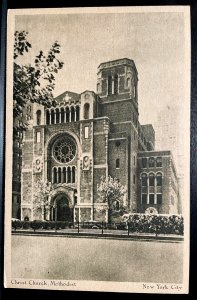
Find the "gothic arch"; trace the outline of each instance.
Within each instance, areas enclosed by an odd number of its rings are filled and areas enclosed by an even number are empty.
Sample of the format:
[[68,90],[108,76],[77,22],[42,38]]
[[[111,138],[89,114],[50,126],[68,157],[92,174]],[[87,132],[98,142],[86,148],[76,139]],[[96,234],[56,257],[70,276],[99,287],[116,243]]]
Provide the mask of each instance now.
[[68,199],[69,203],[69,207],[73,207],[74,205],[74,189],[70,187],[66,186],[59,186],[55,188],[52,192],[50,196],[51,198],[51,203],[53,206],[55,198],[59,195],[61,194],[65,194],[65,195]]
[[84,119],[89,119],[90,108],[90,104],[89,103],[85,103],[84,106]]
[[41,125],[41,110],[37,110],[36,113],[36,125]]
[[51,204],[50,219],[54,221],[61,221],[72,222],[73,220],[73,206],[71,201],[70,200],[70,196],[64,191],[59,192],[54,195],[51,200],[52,203]]

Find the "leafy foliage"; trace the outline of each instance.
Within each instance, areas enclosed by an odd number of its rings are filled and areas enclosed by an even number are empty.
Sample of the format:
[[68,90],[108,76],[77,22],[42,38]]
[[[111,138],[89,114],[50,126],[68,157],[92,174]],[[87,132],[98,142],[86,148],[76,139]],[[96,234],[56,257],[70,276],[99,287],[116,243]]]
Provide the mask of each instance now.
[[52,191],[53,190],[51,182],[40,180],[38,180],[35,185],[34,188],[34,198],[33,205],[35,214],[36,213],[40,213],[40,211],[42,215],[44,220],[46,220],[46,218],[49,212],[50,212],[51,206],[50,197],[49,199],[50,194]]
[[[63,67],[63,63],[56,57],[60,52],[60,46],[57,41],[52,45],[47,54],[44,54],[42,50],[35,58],[33,64],[23,65],[16,61],[20,56],[25,54],[31,48],[31,44],[27,41],[27,37],[28,33],[25,31],[15,31],[14,54],[14,84],[13,88],[14,108],[13,114],[15,119],[17,116],[21,124],[19,129],[25,130],[28,124],[21,116],[23,109],[28,102],[37,103],[41,104],[48,107],[53,106],[56,104],[54,100],[53,93],[55,86],[55,76],[58,72]],[[15,125],[15,129],[17,129],[19,125]]]
[[[128,214],[126,219],[123,217],[122,222],[118,223],[95,222],[95,221],[75,223],[71,222],[57,221],[43,221],[39,220],[29,221],[12,221],[12,229],[19,230],[23,229],[27,230],[32,228],[35,231],[39,229],[44,230],[54,230],[69,228],[85,228],[90,230],[93,229],[101,229],[120,230],[129,230],[129,233],[138,233],[156,234],[156,236],[159,234],[168,234],[184,235],[184,218],[180,215],[159,215],[137,214]],[[101,234],[100,230],[97,232]]]
[[100,184],[97,185],[97,191],[100,196],[103,200],[103,202],[107,202],[110,210],[111,209],[112,209],[116,201],[120,201],[121,207],[123,207],[123,203],[122,199],[126,191],[126,187],[121,184],[117,178],[114,178],[110,176],[106,177],[101,177],[101,181]]
[[123,223],[127,223],[129,227],[131,232],[149,233],[172,234],[178,234],[183,235],[184,231],[184,220],[182,216],[180,215],[162,215],[156,214],[158,215],[150,214],[139,214],[135,213],[137,214],[129,214],[125,215],[121,218]]

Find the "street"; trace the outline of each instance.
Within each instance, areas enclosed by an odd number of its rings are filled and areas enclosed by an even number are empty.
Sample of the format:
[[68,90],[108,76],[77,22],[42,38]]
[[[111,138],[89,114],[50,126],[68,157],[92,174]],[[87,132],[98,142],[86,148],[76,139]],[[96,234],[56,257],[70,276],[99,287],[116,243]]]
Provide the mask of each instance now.
[[109,239],[57,237],[12,235],[12,278],[19,278],[48,279],[83,280],[104,281],[141,282],[182,283],[183,265],[183,244],[182,242],[122,240]]

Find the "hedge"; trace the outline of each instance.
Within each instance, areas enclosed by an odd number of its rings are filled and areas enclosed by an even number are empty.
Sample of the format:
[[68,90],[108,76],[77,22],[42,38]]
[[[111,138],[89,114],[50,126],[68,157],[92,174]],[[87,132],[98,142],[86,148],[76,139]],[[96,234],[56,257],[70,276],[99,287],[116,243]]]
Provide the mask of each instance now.
[[160,215],[140,214],[130,214],[128,220],[126,221],[129,227],[130,232],[152,233],[173,234],[178,234],[183,235],[184,231],[184,220],[182,216],[180,215]]
[[31,230],[32,229],[35,231],[41,229],[48,230],[53,229],[57,230],[60,229],[71,228],[73,225],[73,223],[58,221],[49,221],[36,220],[32,221],[12,221],[12,228],[16,229],[14,230],[21,229],[27,229]]
[[139,214],[128,214],[123,216],[121,222],[117,223],[93,222],[76,222],[76,223],[60,221],[42,221],[38,220],[30,221],[12,221],[12,228],[16,230],[18,229],[29,230],[56,230],[70,228],[79,228],[78,227],[85,229],[104,229],[123,230],[127,230],[132,233],[144,233],[167,234],[176,234],[183,235],[184,231],[184,218],[180,215],[161,215]]

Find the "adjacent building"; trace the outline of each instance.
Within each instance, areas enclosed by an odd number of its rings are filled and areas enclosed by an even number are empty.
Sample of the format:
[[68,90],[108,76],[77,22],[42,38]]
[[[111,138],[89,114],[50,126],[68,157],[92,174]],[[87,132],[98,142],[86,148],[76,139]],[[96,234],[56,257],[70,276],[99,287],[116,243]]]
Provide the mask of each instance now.
[[159,214],[177,214],[179,206],[179,191],[178,180],[174,163],[172,155],[170,151],[151,151],[145,152],[138,152],[138,212],[142,213],[151,207],[155,208]]

